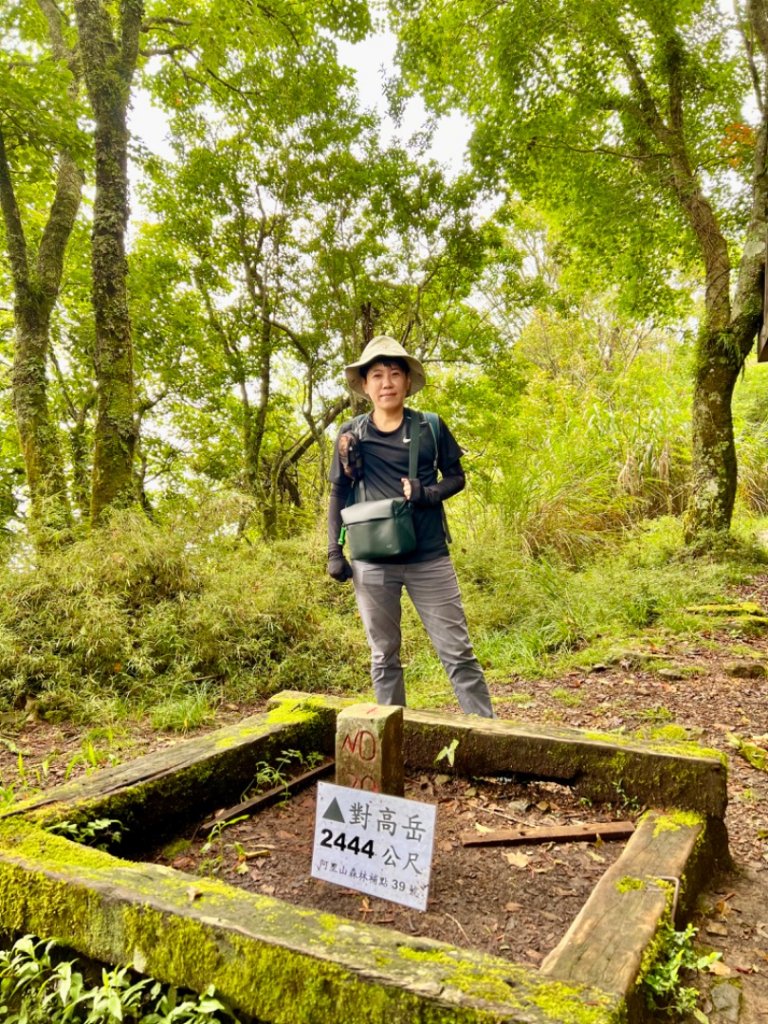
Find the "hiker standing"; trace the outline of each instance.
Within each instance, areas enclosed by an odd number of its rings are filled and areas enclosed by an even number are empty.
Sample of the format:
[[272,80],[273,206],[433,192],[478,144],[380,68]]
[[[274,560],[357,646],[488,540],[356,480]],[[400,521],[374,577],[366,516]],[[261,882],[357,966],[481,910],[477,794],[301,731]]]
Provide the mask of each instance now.
[[[331,486],[328,538],[328,573],[340,583],[352,578],[359,611],[371,651],[371,675],[378,704],[406,706],[406,699],[401,660],[401,593],[405,587],[447,673],[463,712],[494,717],[485,677],[472,649],[456,576],[448,550],[443,501],[465,488],[465,478],[460,460],[462,451],[447,426],[434,414],[420,414],[405,406],[405,400],[425,385],[424,367],[394,339],[379,335],[367,345],[358,361],[344,368],[351,390],[370,399],[372,412],[344,423],[336,443],[330,475]],[[353,557],[350,565],[341,545],[342,510],[357,499],[362,486],[366,501],[403,497],[411,504],[416,547],[408,553],[370,560]],[[411,456],[410,443],[415,429],[419,449]]]

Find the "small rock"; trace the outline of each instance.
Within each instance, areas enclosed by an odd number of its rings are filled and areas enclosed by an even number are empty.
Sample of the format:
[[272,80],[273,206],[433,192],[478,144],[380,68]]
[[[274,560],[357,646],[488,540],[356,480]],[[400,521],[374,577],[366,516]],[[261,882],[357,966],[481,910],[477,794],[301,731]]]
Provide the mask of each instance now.
[[716,961],[710,965],[708,969],[709,973],[721,978],[728,978],[732,976],[733,972],[729,966],[720,961]]
[[737,1024],[739,1017],[741,997],[739,985],[729,982],[723,982],[712,988],[711,997],[714,1009],[721,1015],[722,1021],[728,1024]]
[[659,677],[671,681],[680,681],[686,678],[685,673],[677,668],[671,667],[669,668],[660,668],[657,673]]
[[748,660],[741,660],[737,661],[727,662],[723,665],[723,671],[729,676],[746,679],[753,679],[764,678],[768,673],[764,664],[760,661]]

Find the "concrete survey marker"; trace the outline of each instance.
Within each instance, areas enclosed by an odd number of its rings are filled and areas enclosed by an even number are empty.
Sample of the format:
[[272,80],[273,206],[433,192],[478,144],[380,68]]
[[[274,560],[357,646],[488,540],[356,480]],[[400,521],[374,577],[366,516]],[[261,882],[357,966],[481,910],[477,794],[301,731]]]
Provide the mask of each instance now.
[[403,735],[403,708],[398,706],[384,706],[368,703],[352,705],[340,711],[337,716],[335,753],[337,785],[402,797],[404,792]]
[[45,829],[64,820],[81,824],[103,817],[121,820],[125,834],[120,854],[132,856],[238,798],[249,785],[259,762],[274,763],[287,748],[330,755],[334,751],[337,715],[346,705],[338,699],[288,692],[275,697],[267,713],[50,791],[0,814],[0,928],[60,938],[85,955],[114,964],[128,964],[163,981],[201,991],[212,983],[237,1012],[271,1024],[413,1024],[624,1024],[644,1017],[639,987],[661,925],[689,913],[705,880],[728,858],[725,826],[726,768],[721,755],[686,744],[639,743],[629,738],[427,712],[404,711],[403,740],[406,764],[411,771],[430,770],[441,749],[454,744],[454,770],[461,774],[515,776],[556,781],[592,800],[614,799],[618,793],[649,808],[617,861],[607,870],[562,940],[538,970],[472,951],[245,893],[220,882],[86,848]]

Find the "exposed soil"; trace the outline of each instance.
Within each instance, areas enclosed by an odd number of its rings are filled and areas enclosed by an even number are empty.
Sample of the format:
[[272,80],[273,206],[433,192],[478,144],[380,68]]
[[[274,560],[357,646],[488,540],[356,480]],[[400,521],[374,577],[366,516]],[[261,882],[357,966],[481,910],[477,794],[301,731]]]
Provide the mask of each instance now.
[[480,848],[462,844],[461,834],[514,828],[517,823],[533,826],[578,824],[615,820],[610,808],[584,808],[565,787],[552,784],[523,785],[482,779],[467,780],[425,773],[407,782],[405,797],[438,805],[428,909],[423,912],[310,877],[315,815],[315,789],[224,828],[214,839],[206,839],[198,833],[190,844],[174,843],[156,858],[181,870],[216,875],[242,888],[309,907],[478,950],[536,966],[561,937],[604,870],[621,852],[622,842],[574,843]]
[[[553,680],[511,681],[492,686],[498,714],[505,719],[601,730],[652,731],[681,725],[696,742],[725,751],[729,760],[729,806],[726,819],[735,871],[726,877],[713,879],[696,919],[699,946],[723,954],[714,971],[691,980],[702,991],[700,1005],[713,1024],[763,1024],[768,1018],[768,772],[752,766],[733,746],[735,735],[761,749],[768,747],[768,632],[734,618],[714,616],[696,639],[639,645],[600,665]],[[620,852],[621,843],[574,843],[502,848],[463,848],[458,835],[477,826],[506,827],[505,815],[535,824],[617,819],[635,816],[640,808],[583,807],[562,787],[538,784],[527,785],[423,775],[409,780],[407,796],[438,803],[438,828],[428,911],[422,913],[308,878],[314,807],[310,790],[252,820],[229,826],[203,854],[201,834],[189,848],[173,851],[165,858],[183,870],[213,872],[252,890],[369,921],[535,964],[555,945],[602,872]],[[0,796],[25,795],[115,760],[123,760],[182,738],[159,736],[146,727],[86,730],[38,721],[33,714],[0,720]],[[768,578],[755,580],[736,597],[768,607]],[[258,707],[239,708],[223,707],[219,725],[254,712]]]

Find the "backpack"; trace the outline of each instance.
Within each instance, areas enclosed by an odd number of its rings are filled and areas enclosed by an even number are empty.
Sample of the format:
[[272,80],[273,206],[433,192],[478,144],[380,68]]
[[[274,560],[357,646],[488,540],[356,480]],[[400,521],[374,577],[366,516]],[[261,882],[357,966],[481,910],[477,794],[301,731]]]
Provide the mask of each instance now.
[[[419,412],[418,413],[422,427],[426,424],[429,428],[433,443],[433,468],[436,475],[438,468],[440,425],[440,418],[435,412]],[[370,413],[355,416],[350,423],[349,429],[358,439],[362,441],[362,427],[365,420],[369,417]],[[441,510],[443,526],[447,542],[451,544],[452,538],[448,525],[444,502],[441,504]]]
[[[438,465],[440,426],[440,419],[437,413],[431,412],[417,412],[422,426],[426,424],[429,428],[432,437],[434,450],[433,461],[433,468],[437,473]],[[350,424],[349,430],[357,436],[358,440],[362,439],[361,435],[363,422],[371,415],[367,413],[354,417]]]

